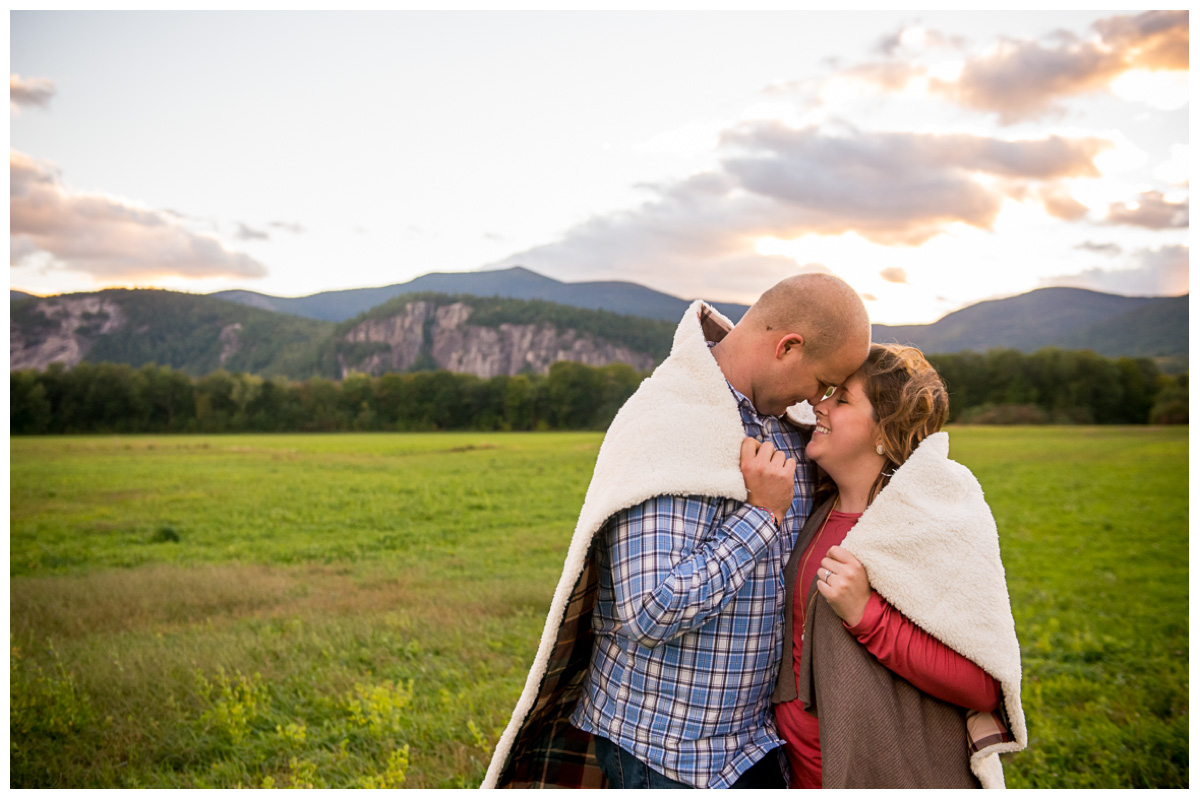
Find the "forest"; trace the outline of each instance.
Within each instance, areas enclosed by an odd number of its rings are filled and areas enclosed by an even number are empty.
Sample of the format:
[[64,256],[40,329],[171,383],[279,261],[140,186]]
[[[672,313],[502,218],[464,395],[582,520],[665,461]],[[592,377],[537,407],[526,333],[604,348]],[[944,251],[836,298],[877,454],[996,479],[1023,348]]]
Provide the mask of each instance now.
[[[44,371],[24,370],[10,372],[11,435],[98,433],[174,433],[492,430],[518,431],[603,430],[645,376],[624,363],[595,368],[572,362],[557,362],[546,375],[526,374],[486,379],[439,370],[368,376],[354,373],[340,382],[318,377],[300,381],[219,370],[198,378],[166,366],[82,363],[69,370],[55,363]],[[1049,348],[1027,355],[1011,350],[931,356],[951,394],[951,423],[986,424],[1184,424],[1188,422],[1187,375],[1164,376],[1149,358],[1105,358],[1088,351],[1067,351]]]

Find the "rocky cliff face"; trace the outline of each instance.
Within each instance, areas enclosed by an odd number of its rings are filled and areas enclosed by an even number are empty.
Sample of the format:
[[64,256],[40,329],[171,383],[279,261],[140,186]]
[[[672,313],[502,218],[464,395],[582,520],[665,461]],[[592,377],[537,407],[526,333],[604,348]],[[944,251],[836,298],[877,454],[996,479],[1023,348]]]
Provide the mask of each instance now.
[[69,368],[79,363],[97,338],[119,329],[127,322],[119,306],[110,300],[95,296],[79,298],[46,299],[38,302],[36,309],[47,321],[35,329],[10,324],[10,370],[31,368],[42,369],[55,362],[61,362]]
[[405,305],[402,313],[382,319],[364,321],[343,336],[346,343],[378,345],[377,351],[365,357],[338,355],[343,377],[353,371],[375,374],[409,369],[424,355],[428,355],[436,367],[486,378],[530,371],[544,374],[555,361],[573,361],[592,366],[627,363],[642,371],[650,370],[657,361],[652,357],[573,330],[560,330],[550,324],[501,324],[494,327],[468,324],[473,308],[462,302],[439,306],[427,301],[415,301]]

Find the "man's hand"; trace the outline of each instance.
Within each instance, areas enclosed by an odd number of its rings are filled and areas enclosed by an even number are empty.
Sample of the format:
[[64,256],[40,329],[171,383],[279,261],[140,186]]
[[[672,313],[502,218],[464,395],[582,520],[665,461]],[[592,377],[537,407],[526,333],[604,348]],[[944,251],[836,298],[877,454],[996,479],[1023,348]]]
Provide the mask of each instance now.
[[830,548],[826,556],[821,562],[817,573],[818,581],[817,588],[839,617],[852,627],[861,621],[871,594],[871,589],[865,569],[856,557],[843,547],[836,545]]
[[794,475],[796,467],[796,459],[787,457],[785,453],[777,450],[770,442],[761,442],[748,437],[743,441],[741,453],[741,467],[748,493],[747,502],[752,505],[768,508],[775,516],[780,525],[791,505],[794,491]]

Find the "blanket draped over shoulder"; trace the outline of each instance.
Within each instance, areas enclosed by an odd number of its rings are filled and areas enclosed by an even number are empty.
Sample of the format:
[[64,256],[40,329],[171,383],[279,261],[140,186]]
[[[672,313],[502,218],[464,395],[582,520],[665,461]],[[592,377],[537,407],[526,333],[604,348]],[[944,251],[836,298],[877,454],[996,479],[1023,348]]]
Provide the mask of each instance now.
[[[740,467],[740,450],[745,434],[735,399],[705,340],[718,340],[733,324],[708,305],[697,300],[686,312],[675,334],[671,353],[618,412],[603,441],[554,596],[536,656],[512,717],[494,752],[482,788],[564,788],[601,787],[605,784],[594,754],[592,736],[572,727],[568,720],[584,688],[592,646],[591,613],[598,589],[592,549],[594,536],[611,516],[660,495],[695,495],[745,500],[746,490]],[[795,422],[811,421],[811,411],[806,405],[788,413]]]
[[985,788],[1004,788],[999,753],[1021,750],[1028,742],[1020,695],[1021,663],[995,523],[978,482],[967,468],[949,459],[949,435],[942,431],[925,438],[847,535],[842,545],[863,563],[873,589],[922,629],[979,666],[1002,684],[1002,704],[998,713],[966,712],[923,694],[876,662],[845,630],[826,602],[810,602],[798,693],[820,721],[823,777],[826,787],[899,787],[907,782],[929,788],[978,784]]

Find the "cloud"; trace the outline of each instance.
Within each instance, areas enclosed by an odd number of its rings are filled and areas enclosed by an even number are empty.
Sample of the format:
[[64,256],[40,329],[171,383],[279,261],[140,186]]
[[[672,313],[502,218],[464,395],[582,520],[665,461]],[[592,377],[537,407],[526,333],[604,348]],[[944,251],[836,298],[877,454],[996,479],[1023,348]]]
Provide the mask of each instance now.
[[1131,67],[1155,70],[1176,70],[1187,71],[1189,67],[1189,13],[1185,10],[1170,11],[1149,11],[1134,17],[1118,16],[1098,21],[1092,25],[1102,36],[1104,44],[1120,53]]
[[1039,188],[1039,196],[1047,213],[1056,218],[1069,221],[1080,219],[1087,215],[1089,208],[1078,201],[1067,191],[1061,187],[1050,185]]
[[890,58],[897,56],[902,51],[909,51],[949,47],[962,49],[966,42],[960,37],[952,37],[919,25],[908,25],[880,38],[872,50]]
[[906,284],[908,280],[907,272],[903,268],[889,267],[880,271],[879,275],[886,281],[899,284]]
[[724,159],[723,169],[743,189],[789,206],[788,233],[840,234],[851,230],[876,243],[918,245],[946,230],[951,223],[959,222],[989,230],[1000,209],[1005,194],[997,187],[977,178],[981,175],[1004,179],[1014,185],[1070,177],[1092,177],[1098,174],[1092,159],[1108,145],[1103,140],[1054,137],[1039,140],[1007,141],[980,136],[851,131],[846,135],[832,135],[815,128],[797,130],[772,122],[744,124],[726,133],[722,141],[740,154]]
[[1104,140],[1053,138],[1011,141],[964,134],[947,135],[858,131],[847,127],[794,129],[768,120],[740,124],[722,134],[722,157],[716,168],[676,181],[644,187],[652,198],[637,207],[589,219],[568,230],[561,240],[518,253],[490,266],[520,265],[565,279],[634,279],[676,294],[726,286],[744,296],[746,286],[762,284],[760,290],[797,269],[795,259],[758,251],[764,239],[795,239],[808,234],[835,236],[852,232],[875,244],[917,246],[961,223],[990,230],[1006,197],[1069,177],[1091,177],[1098,173],[1091,159],[1108,145]]
[[307,232],[307,228],[299,223],[280,221],[271,221],[267,226],[281,229],[296,235],[300,235]]
[[1152,229],[1185,228],[1189,227],[1189,203],[1187,199],[1177,203],[1167,201],[1161,192],[1151,191],[1140,193],[1137,201],[1130,203],[1114,203],[1110,205],[1107,220],[1115,224],[1128,225]]
[[55,95],[56,89],[53,81],[46,78],[23,78],[14,72],[10,77],[10,112],[19,112],[20,107],[36,106],[43,108],[48,107],[50,99]]
[[1003,40],[988,54],[966,61],[958,80],[930,82],[934,90],[965,106],[996,113],[1001,123],[1008,124],[1060,111],[1057,101],[1062,98],[1107,89],[1114,79],[1131,70],[1188,70],[1189,23],[1187,11],[1150,11],[1134,17],[1118,16],[1098,21],[1092,25],[1099,37],[1083,39],[1062,30],[1044,42]]
[[1128,269],[1110,270],[1093,268],[1077,274],[1056,276],[1042,280],[1042,285],[1067,286],[1120,294],[1139,296],[1176,296],[1189,292],[1189,247],[1175,245],[1154,250],[1146,249],[1137,251],[1131,260],[1136,264]]
[[1069,97],[1113,89],[1128,98],[1167,108],[1178,107],[1179,89],[1169,92],[1170,101],[1164,101],[1154,93],[1120,86],[1120,80],[1134,73],[1188,72],[1189,18],[1188,11],[1150,11],[1134,16],[1114,16],[1094,22],[1087,37],[1060,30],[1038,40],[1000,39],[981,52],[969,53],[965,42],[918,26],[909,26],[881,39],[874,48],[885,60],[846,67],[826,77],[826,83],[852,79],[891,93],[907,88],[914,79],[925,79],[928,91],[963,106],[994,114],[1006,125],[1063,112],[1060,101]]
[[75,192],[64,185],[56,168],[17,151],[10,151],[10,264],[16,266],[49,257],[60,267],[108,280],[171,277],[264,277],[268,270],[249,256],[228,250],[217,238],[187,230],[175,214],[143,207],[124,199],[96,193]]
[[1089,241],[1077,245],[1076,249],[1112,256],[1120,255],[1123,252],[1122,247],[1115,243],[1097,243]]
[[268,233],[250,228],[243,223],[238,222],[237,225],[237,230],[234,235],[237,240],[242,241],[269,240],[270,237]]

